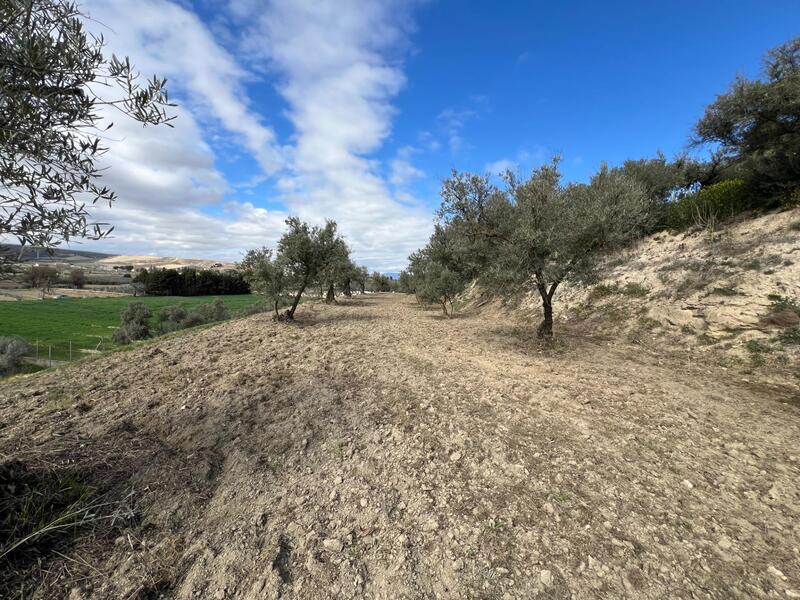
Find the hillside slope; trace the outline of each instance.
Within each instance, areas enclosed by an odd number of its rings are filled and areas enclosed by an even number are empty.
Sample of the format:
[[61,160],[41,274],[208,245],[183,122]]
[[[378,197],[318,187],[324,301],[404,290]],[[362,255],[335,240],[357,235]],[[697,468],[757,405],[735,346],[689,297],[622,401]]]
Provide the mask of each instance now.
[[[800,336],[795,343],[781,343],[781,335],[800,324],[800,208],[741,220],[710,233],[706,231],[673,234],[662,232],[644,240],[628,251],[610,256],[599,270],[599,279],[591,285],[565,283],[556,295],[556,312],[569,327],[584,324],[583,330],[616,336],[639,343],[654,342],[668,350],[680,349],[697,354],[711,353],[730,358],[751,358],[754,349],[775,364],[797,364],[800,357]],[[540,300],[534,295],[522,305],[530,319],[538,318]],[[795,303],[787,310],[787,303]]]
[[0,455],[33,478],[70,468],[113,499],[117,518],[94,531],[81,527],[39,566],[22,556],[0,575],[11,598],[26,583],[25,598],[532,598],[800,597],[800,414],[798,381],[735,376],[713,364],[615,341],[566,335],[559,349],[546,351],[530,341],[530,325],[475,312],[447,320],[402,295],[376,295],[330,307],[306,305],[297,325],[275,324],[265,314],[153,343],[133,350],[0,384]]

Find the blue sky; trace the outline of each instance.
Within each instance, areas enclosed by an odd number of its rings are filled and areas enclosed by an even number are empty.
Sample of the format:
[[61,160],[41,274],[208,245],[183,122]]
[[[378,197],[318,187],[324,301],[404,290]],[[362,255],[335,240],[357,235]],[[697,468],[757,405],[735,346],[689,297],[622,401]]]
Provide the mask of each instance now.
[[152,130],[117,122],[108,164],[107,181],[120,195],[113,209],[98,208],[97,217],[116,225],[114,238],[90,245],[96,250],[134,254],[162,254],[236,259],[249,247],[275,244],[288,213],[315,222],[335,218],[359,261],[376,270],[398,271],[409,252],[423,244],[430,232],[440,183],[452,168],[493,173],[508,167],[523,172],[559,153],[566,179],[585,180],[604,160],[611,164],[664,151],[669,157],[684,149],[693,124],[715,95],[725,90],[736,74],[758,77],[764,51],[797,35],[800,7],[798,1],[548,2],[365,2],[357,0],[250,0],[144,1],[88,0],[85,5],[115,52],[129,55],[142,71],[166,75],[179,106],[175,130]]

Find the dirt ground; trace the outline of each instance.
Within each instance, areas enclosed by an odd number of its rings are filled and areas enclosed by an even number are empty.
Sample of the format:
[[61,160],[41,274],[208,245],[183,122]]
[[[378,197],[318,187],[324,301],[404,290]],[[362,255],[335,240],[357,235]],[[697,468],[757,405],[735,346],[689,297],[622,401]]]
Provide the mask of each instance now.
[[136,516],[108,531],[81,534],[13,585],[25,587],[25,598],[113,599],[198,598],[800,598],[800,393],[797,380],[776,381],[608,340],[564,335],[556,349],[544,351],[527,337],[532,329],[494,315],[468,314],[449,319],[417,306],[411,297],[387,294],[360,298],[331,307],[304,304],[294,325],[275,324],[266,314],[147,344],[141,348],[0,383],[0,460],[18,460],[30,469],[71,465],[108,484],[107,497],[126,498]]

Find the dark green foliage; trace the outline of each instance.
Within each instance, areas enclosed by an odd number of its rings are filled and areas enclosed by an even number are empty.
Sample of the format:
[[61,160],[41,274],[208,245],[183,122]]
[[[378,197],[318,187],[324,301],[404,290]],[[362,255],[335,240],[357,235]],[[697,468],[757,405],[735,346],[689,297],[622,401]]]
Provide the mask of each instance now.
[[[0,5],[0,164],[0,236],[16,237],[22,243],[48,248],[74,237],[103,238],[110,230],[103,225],[88,222],[88,209],[93,203],[114,201],[115,193],[99,184],[100,170],[95,161],[107,150],[100,144],[107,126],[102,128],[100,107],[106,105],[144,124],[158,124],[170,121],[164,110],[169,105],[164,80],[156,78],[142,83],[127,58],[108,57],[103,54],[103,40],[85,32],[77,5],[66,0],[3,0]],[[97,96],[98,89],[106,90],[104,100]]]
[[538,335],[546,338],[552,335],[554,295],[559,285],[567,279],[587,278],[592,274],[598,254],[622,247],[651,229],[653,218],[652,201],[641,184],[621,171],[603,168],[586,184],[562,185],[557,159],[551,163],[535,169],[529,178],[522,180],[507,172],[505,189],[496,188],[486,178],[456,173],[443,184],[441,218],[427,247],[409,258],[408,277],[418,296],[430,301],[434,294],[429,290],[446,288],[451,294],[476,275],[487,287],[509,297],[535,289],[542,299],[544,316]]
[[669,227],[680,230],[695,226],[705,227],[714,225],[744,211],[751,206],[752,193],[749,188],[747,182],[741,179],[728,179],[702,188],[697,192],[683,196],[678,200],[669,204],[667,212],[667,223]]
[[23,273],[22,278],[23,283],[32,288],[37,288],[41,290],[43,296],[51,291],[53,285],[57,282],[59,274],[57,268],[45,265],[43,266],[33,266]]
[[86,283],[86,278],[84,270],[80,269],[74,269],[70,271],[70,280],[73,285],[78,289],[83,289]]
[[277,318],[279,308],[286,303],[289,297],[287,286],[289,282],[283,265],[273,258],[271,249],[264,248],[249,250],[239,266],[245,279],[248,283],[252,292],[263,296],[267,303],[271,305]]
[[150,335],[150,329],[149,322],[151,315],[151,311],[144,303],[136,301],[129,303],[127,307],[122,310],[121,315],[121,325],[114,333],[112,338],[115,343],[122,344],[127,344],[133,341],[147,339]]
[[180,305],[162,307],[156,315],[156,330],[161,334],[179,330],[184,328],[186,319],[188,315],[187,309]]
[[426,262],[418,275],[416,287],[416,296],[425,303],[440,305],[445,315],[453,314],[453,302],[456,296],[464,287],[460,277],[439,262],[430,260]]
[[780,342],[786,345],[800,345],[800,327],[794,327],[783,330],[779,335],[778,338]]
[[671,206],[677,201],[685,196],[693,193],[703,184],[710,182],[716,174],[717,165],[713,163],[702,163],[684,156],[679,157],[673,161],[668,161],[664,155],[660,153],[653,159],[626,160],[623,165],[611,170],[617,172],[637,182],[642,186],[650,201],[653,218],[651,222],[653,229],[661,229],[669,225],[669,215]]
[[750,183],[764,206],[775,204],[780,198],[790,196],[800,185],[800,104],[800,38],[796,38],[768,52],[765,61],[765,80],[749,80],[741,76],[736,79],[728,92],[722,94],[709,106],[695,128],[695,144],[711,144],[719,148],[720,156],[731,165],[734,171]]
[[370,285],[371,291],[378,292],[390,292],[393,288],[393,280],[388,276],[377,272],[373,272],[370,277]]
[[283,267],[289,286],[295,290],[294,300],[283,316],[288,320],[292,320],[303,293],[308,286],[317,283],[327,283],[331,265],[340,262],[342,256],[347,254],[346,244],[338,235],[336,222],[328,221],[324,227],[311,226],[295,217],[291,217],[286,220],[288,230],[278,242],[278,259]]
[[772,312],[778,312],[788,310],[795,313],[800,317],[800,300],[776,294],[769,294],[767,297],[772,303],[770,308]]
[[155,330],[158,335],[196,326],[227,320],[230,316],[223,299],[217,298],[210,303],[197,305],[191,311],[182,305],[168,306],[161,308],[156,316]]
[[22,338],[17,336],[4,336],[0,338],[0,376],[5,376],[15,373],[21,365],[23,357],[30,353],[31,349],[29,344]]
[[411,294],[415,294],[416,288],[413,277],[411,275],[408,271],[401,271],[398,282],[398,291],[402,293]]
[[236,271],[199,270],[194,268],[174,269],[156,269],[151,270],[143,269],[136,275],[132,282],[143,284],[145,293],[149,295],[191,296],[212,295],[245,294],[251,293],[250,287],[242,272]]

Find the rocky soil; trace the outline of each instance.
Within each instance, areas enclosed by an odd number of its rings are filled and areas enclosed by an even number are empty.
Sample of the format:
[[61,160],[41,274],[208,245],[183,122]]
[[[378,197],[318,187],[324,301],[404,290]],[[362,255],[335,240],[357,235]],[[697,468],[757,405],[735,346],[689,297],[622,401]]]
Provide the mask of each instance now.
[[560,343],[544,350],[531,340],[532,325],[476,311],[447,319],[402,295],[375,295],[329,307],[304,304],[295,325],[278,324],[261,315],[150,343],[133,350],[0,383],[0,461],[18,461],[28,470],[79,468],[136,514],[105,529],[79,530],[38,565],[6,569],[8,597],[71,599],[238,598],[800,598],[800,391],[797,378],[775,381],[622,341],[573,334],[562,326]]
[[[650,237],[623,253],[608,257],[597,285],[614,286],[620,291],[599,299],[594,286],[564,286],[558,297],[562,313],[568,311],[585,316],[598,312],[614,317],[614,305],[625,304],[639,319],[618,319],[614,327],[635,331],[643,322],[648,330],[678,334],[684,344],[705,350],[724,349],[746,356],[746,344],[752,340],[769,345],[781,328],[767,318],[776,296],[800,300],[800,208],[755,217],[743,216],[740,220],[712,232],[706,230],[674,234],[665,231]],[[786,327],[800,325],[800,316],[787,314],[791,320],[781,323]],[[538,311],[538,298],[534,297],[531,308]]]

